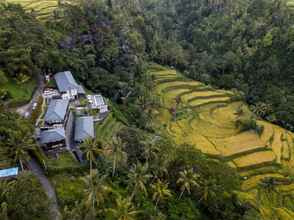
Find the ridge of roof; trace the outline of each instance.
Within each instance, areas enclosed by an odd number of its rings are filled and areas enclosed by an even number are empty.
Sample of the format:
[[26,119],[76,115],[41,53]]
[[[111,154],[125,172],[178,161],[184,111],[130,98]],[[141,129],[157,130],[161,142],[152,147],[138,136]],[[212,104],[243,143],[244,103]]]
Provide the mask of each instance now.
[[56,128],[47,130],[41,132],[40,139],[42,144],[45,144],[53,142],[60,141],[65,139],[65,132],[64,128]]
[[57,99],[52,99],[49,104],[45,116],[45,121],[48,122],[60,121],[64,120],[66,114],[67,108],[69,104],[69,100]]
[[85,92],[82,86],[78,84],[77,83],[74,78],[71,72],[69,71],[65,71],[63,72],[59,72],[54,75],[55,80],[58,88],[60,92],[65,92],[70,89],[77,89],[79,94],[84,94]]

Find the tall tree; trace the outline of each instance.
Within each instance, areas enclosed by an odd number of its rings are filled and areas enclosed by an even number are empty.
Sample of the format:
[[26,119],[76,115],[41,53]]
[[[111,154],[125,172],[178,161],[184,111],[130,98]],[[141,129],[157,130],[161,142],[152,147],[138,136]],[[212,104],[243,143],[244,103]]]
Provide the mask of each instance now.
[[200,186],[198,182],[200,177],[200,175],[195,173],[192,168],[191,168],[180,171],[178,181],[177,179],[177,183],[180,187],[180,190],[181,192],[179,197],[180,199],[185,191],[189,194],[191,194],[191,189],[192,191],[193,187],[198,187]]
[[117,170],[117,165],[119,161],[124,161],[126,158],[126,153],[122,150],[124,145],[124,144],[119,137],[117,137],[113,139],[112,144],[112,176],[115,176],[116,168]]
[[83,143],[80,147],[80,148],[84,153],[86,157],[90,164],[90,177],[93,167],[93,163],[96,163],[96,160],[98,156],[103,154],[103,145],[101,141],[99,141],[92,139],[88,139],[83,142]]
[[114,219],[121,220],[134,220],[138,219],[135,217],[141,212],[137,210],[136,210],[131,202],[131,199],[127,198],[123,198],[120,196],[115,200],[116,206],[113,208],[108,209],[108,211]]
[[168,188],[168,183],[164,183],[159,178],[156,182],[151,185],[151,187],[153,191],[152,199],[154,200],[156,204],[154,205],[157,207],[159,202],[161,202],[167,199],[172,196],[172,194],[170,190]]
[[152,175],[148,173],[148,163],[142,164],[138,163],[133,166],[128,174],[129,181],[129,187],[132,188],[132,193],[130,198],[133,199],[137,192],[141,192],[145,195],[147,195],[147,190],[146,185],[150,179],[151,179]]
[[83,178],[84,184],[85,182],[86,190],[85,189],[86,195],[85,202],[86,207],[89,207],[93,216],[96,216],[96,210],[98,210],[100,205],[104,203],[106,196],[110,193],[112,189],[111,188],[106,182],[107,176],[105,175],[99,175],[97,170],[93,170],[91,174]]

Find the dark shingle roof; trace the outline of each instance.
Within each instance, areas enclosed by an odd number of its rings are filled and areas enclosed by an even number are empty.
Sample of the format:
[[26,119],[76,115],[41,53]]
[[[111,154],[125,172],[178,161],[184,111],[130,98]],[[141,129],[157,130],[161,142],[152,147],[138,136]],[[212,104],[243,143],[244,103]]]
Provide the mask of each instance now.
[[82,86],[77,84],[70,71],[66,71],[64,72],[60,72],[54,75],[55,80],[58,88],[60,92],[65,92],[71,89],[77,89],[79,94],[85,94],[85,92]]
[[69,103],[69,101],[68,100],[56,99],[52,99],[49,104],[47,111],[45,115],[45,122],[52,123],[56,122],[63,121],[65,117]]
[[65,139],[65,130],[62,128],[57,128],[53,129],[47,130],[41,132],[40,139],[41,144],[46,144],[61,141]]
[[93,138],[95,137],[94,132],[94,121],[92,116],[87,116],[83,117],[79,117],[76,119],[75,126],[75,141],[76,141],[80,142],[85,140],[89,138]]

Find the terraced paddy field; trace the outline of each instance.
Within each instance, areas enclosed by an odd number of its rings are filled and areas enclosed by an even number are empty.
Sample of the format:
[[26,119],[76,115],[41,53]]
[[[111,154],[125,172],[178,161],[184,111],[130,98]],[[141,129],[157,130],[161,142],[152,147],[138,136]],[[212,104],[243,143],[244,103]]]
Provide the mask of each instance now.
[[30,12],[35,13],[38,19],[45,19],[52,15],[54,10],[58,7],[58,0],[6,0],[7,3],[19,4],[28,12]]
[[74,5],[79,4],[80,0],[0,0],[0,4],[2,2],[8,3],[17,4],[21,5],[24,9],[26,11],[30,13],[34,13],[38,19],[42,20],[46,20],[50,18],[54,13],[54,12],[58,7],[59,6],[63,5],[68,4]]
[[288,0],[287,2],[287,6],[291,8],[294,8],[294,0]]
[[[151,69],[150,73],[154,81],[154,94],[159,97],[161,104],[159,108],[153,111],[153,120],[155,128],[170,136],[177,144],[189,144],[200,150],[213,158],[219,159],[225,162],[230,166],[236,168],[242,178],[242,189],[256,196],[256,190],[262,181],[271,178],[278,182],[277,187],[285,197],[292,198],[294,204],[294,183],[289,182],[288,174],[284,170],[289,170],[294,174],[294,134],[280,127],[264,121],[256,119],[255,115],[250,111],[247,105],[240,99],[240,95],[230,91],[215,89],[210,86],[186,78],[172,69],[167,69],[163,68]],[[254,121],[259,129],[242,129],[239,124],[248,121]]]

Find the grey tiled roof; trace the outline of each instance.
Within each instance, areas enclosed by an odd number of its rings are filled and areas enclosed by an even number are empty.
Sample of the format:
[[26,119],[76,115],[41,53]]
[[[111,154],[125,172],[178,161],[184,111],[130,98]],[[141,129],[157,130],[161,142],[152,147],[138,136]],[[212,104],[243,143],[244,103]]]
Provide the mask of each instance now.
[[70,71],[66,71],[64,72],[60,72],[54,75],[55,80],[58,88],[60,92],[65,92],[71,89],[77,89],[79,94],[85,94],[85,92],[82,86],[77,84]]
[[53,129],[47,130],[41,132],[40,139],[41,144],[46,144],[61,141],[65,139],[65,130],[62,128],[57,128]]
[[49,104],[47,111],[45,115],[45,122],[50,123],[52,123],[62,121],[64,120],[69,103],[69,101],[68,100],[58,99],[52,99]]
[[74,140],[79,142],[82,141],[83,141],[89,138],[93,138],[95,137],[94,132],[94,121],[92,116],[86,116],[84,117],[80,117],[76,118],[75,127],[75,135]]

